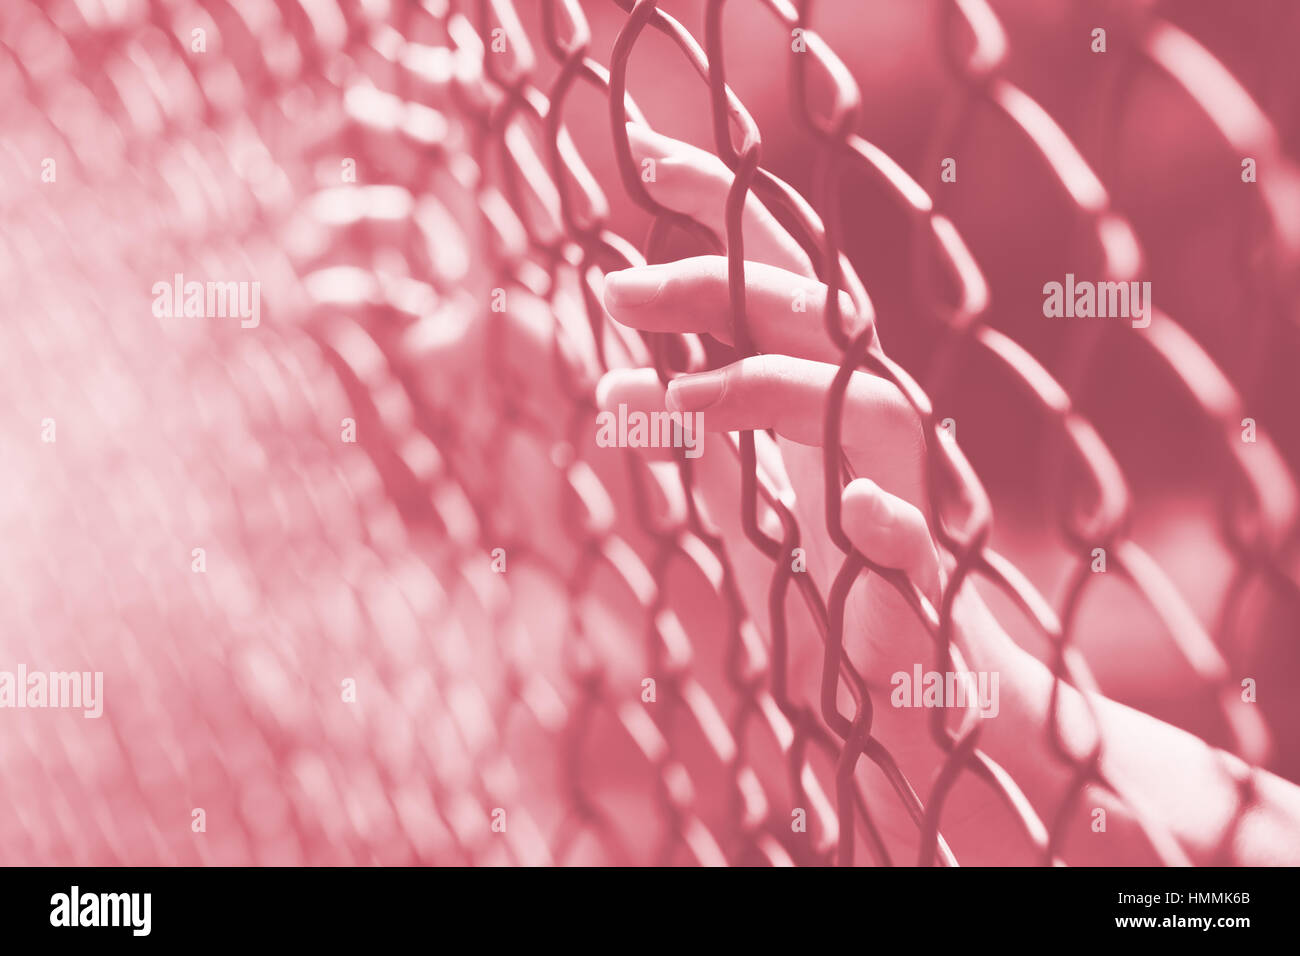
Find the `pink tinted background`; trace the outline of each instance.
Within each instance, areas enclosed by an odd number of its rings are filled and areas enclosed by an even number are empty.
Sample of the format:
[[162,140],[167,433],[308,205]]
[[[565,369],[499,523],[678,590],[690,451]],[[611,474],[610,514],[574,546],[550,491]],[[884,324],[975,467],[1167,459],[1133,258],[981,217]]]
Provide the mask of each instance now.
[[[62,711],[0,711],[0,863],[447,863],[652,861],[664,833],[656,771],[611,710],[586,714],[563,666],[567,606],[542,575],[493,576],[473,522],[485,486],[459,486],[438,465],[439,435],[424,428],[406,340],[385,331],[414,317],[472,308],[437,281],[461,267],[471,290],[484,254],[466,204],[432,158],[439,144],[467,161],[454,96],[394,64],[402,39],[445,44],[435,2],[403,18],[379,3],[6,4],[0,15],[0,77],[13,94],[0,135],[0,198],[5,212],[3,301],[4,567],[0,579],[0,669],[103,670],[107,710],[98,722]],[[1089,53],[1087,4],[994,2],[1011,44],[1007,74],[1047,110],[1091,163],[1142,240],[1156,299],[1206,349],[1276,446],[1291,480],[1268,494],[1290,499],[1297,467],[1296,287],[1265,288],[1256,248],[1295,263],[1260,211],[1259,187],[1240,182],[1240,158],[1193,99],[1157,71],[1123,67],[1123,29],[1112,28],[1113,56]],[[813,20],[865,91],[860,130],[920,181],[959,228],[993,290],[990,321],[1059,375],[1072,355],[1064,326],[1042,318],[1042,283],[1096,270],[1095,253],[1041,162],[1003,118],[973,110],[962,141],[958,183],[939,186],[927,148],[954,81],[943,72],[941,3],[883,0],[819,6]],[[1122,464],[1135,496],[1135,532],[1212,633],[1237,562],[1218,535],[1222,447],[1170,377],[1120,330],[1110,330],[1076,400]],[[1059,595],[1068,558],[1053,527],[1038,414],[995,370],[970,360],[935,398],[994,499],[995,543],[1051,599]],[[1120,582],[1093,589],[1076,633],[1108,694],[1226,746],[1227,734],[1147,605]],[[1295,5],[1206,2],[1156,6],[1214,54],[1268,116],[1278,152],[1259,157],[1262,177],[1298,151]],[[886,351],[918,375],[933,352],[937,329],[909,311],[907,222],[886,196],[851,177],[842,186],[845,247],[875,301]],[[790,39],[761,11],[735,0],[726,9],[728,79],[764,131],[764,166],[810,196],[813,147],[790,119],[785,67]],[[1294,781],[1300,774],[1293,695],[1297,606],[1255,583],[1225,654],[1239,671],[1275,684],[1259,703],[1276,741],[1270,768]],[[657,130],[710,147],[706,88],[664,39],[648,33],[633,54],[628,86]],[[150,312],[152,283],[175,274],[262,282],[262,325],[253,331],[224,320],[157,321]],[[611,205],[610,229],[639,243],[648,222],[618,184],[604,99],[584,88],[563,117]],[[664,730],[710,828],[725,833],[730,774],[696,735]],[[600,805],[618,838],[573,831],[574,783],[563,743],[587,720],[582,800]],[[422,115],[397,128],[350,91],[368,84],[438,108],[450,124]],[[605,63],[626,14],[614,3],[587,2],[594,58]],[[643,635],[611,635],[606,644],[635,704]],[[399,186],[352,202],[336,193],[342,156],[357,157],[360,182]],[[708,692],[723,700],[721,651],[697,640],[693,665]],[[338,422],[348,416],[384,425],[383,443],[340,444]],[[753,764],[776,807],[783,784],[776,755],[759,751]],[[663,3],[700,37],[703,4]],[[496,840],[486,824],[496,806],[510,809],[509,839]],[[503,440],[510,484],[533,463]],[[541,37],[540,5],[518,3],[527,34]],[[557,66],[540,52],[534,83],[548,90]],[[192,27],[208,29],[208,53],[187,54]],[[420,217],[420,196],[438,196],[447,217]],[[1276,199],[1292,230],[1300,219],[1294,193]],[[1035,635],[1011,612],[1000,617],[1030,647]],[[207,574],[190,572],[191,548],[206,548]],[[357,704],[340,702],[342,679],[358,681]],[[57,160],[57,182],[40,182],[42,158]],[[58,442],[39,441],[45,417],[57,420]],[[193,807],[205,808],[207,833],[190,831]],[[1294,590],[1298,563],[1291,547],[1282,568]],[[472,408],[485,429],[515,427]]]

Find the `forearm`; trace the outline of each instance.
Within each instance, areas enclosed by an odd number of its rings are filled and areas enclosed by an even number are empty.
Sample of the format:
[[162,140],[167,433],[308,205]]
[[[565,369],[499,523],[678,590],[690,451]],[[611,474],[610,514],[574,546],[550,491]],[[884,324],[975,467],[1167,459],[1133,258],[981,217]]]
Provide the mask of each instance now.
[[[1067,862],[1078,865],[1132,865],[1166,862],[1231,865],[1297,864],[1300,858],[1300,788],[1265,771],[1254,769],[1187,732],[1105,697],[1093,699],[1096,727],[1080,692],[1063,685],[1058,713],[1064,738],[1074,755],[1085,756],[1099,731],[1102,745],[1101,774],[1116,790],[1089,784],[1077,798],[1076,765],[1058,755],[1051,741],[1053,676],[1048,668],[1009,639],[981,602],[964,602],[960,644],[970,669],[999,674],[999,714],[983,721],[979,746],[1015,779],[1051,833],[1062,805],[1074,800],[1061,824],[1063,837],[1057,851]],[[965,774],[950,802],[943,831],[956,850],[963,845],[976,856],[967,862],[1036,862],[1019,824],[992,787]],[[911,755],[915,773],[927,773],[926,784],[941,764],[943,752],[916,746]],[[1172,842],[1159,854],[1143,821],[1161,820]],[[1253,797],[1241,785],[1248,779],[1256,784]]]

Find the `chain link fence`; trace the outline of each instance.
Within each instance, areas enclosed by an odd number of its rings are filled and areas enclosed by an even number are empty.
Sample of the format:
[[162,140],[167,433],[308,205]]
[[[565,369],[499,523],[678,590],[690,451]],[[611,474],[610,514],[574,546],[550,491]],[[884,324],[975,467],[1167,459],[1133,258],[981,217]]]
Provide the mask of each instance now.
[[[995,136],[1029,155],[1071,211],[1070,240],[1104,282],[1142,279],[1151,259],[1142,231],[1111,190],[1133,160],[1117,147],[1086,156],[1009,64],[1013,48],[995,3],[959,0],[926,5],[945,72],[913,172],[867,138],[863,88],[818,28],[821,5],[777,0],[700,3],[698,36],[651,0],[509,0],[19,3],[0,14],[0,66],[11,94],[3,131],[6,445],[4,660],[104,671],[104,719],[8,711],[0,741],[0,859],[7,863],[957,864],[944,832],[960,780],[973,775],[998,794],[1041,864],[1062,862],[1067,821],[1089,813],[1084,794],[1104,791],[1131,808],[1160,860],[1186,862],[1166,824],[1104,772],[1101,745],[1067,741],[1055,719],[1040,729],[1072,780],[1072,795],[1048,817],[980,746],[980,715],[932,715],[930,736],[946,757],[934,781],[911,781],[873,731],[873,694],[846,654],[845,602],[859,577],[875,574],[899,592],[932,637],[939,671],[967,670],[953,639],[953,599],[966,581],[1002,598],[1038,636],[1057,683],[1096,689],[1078,646],[1080,610],[1103,578],[1120,578],[1153,612],[1197,685],[1187,692],[1249,768],[1267,763],[1280,728],[1241,698],[1247,610],[1262,599],[1294,634],[1298,592],[1296,451],[1264,420],[1246,443],[1271,356],[1296,354],[1299,173],[1286,154],[1297,130],[1281,73],[1271,114],[1196,37],[1153,3],[1061,6],[1084,45],[1095,19],[1111,28],[1087,123],[1121,129],[1145,75],[1210,123],[1231,176],[1247,156],[1261,168],[1235,241],[1242,294],[1232,318],[1251,358],[1228,369],[1176,316],[1156,306],[1148,327],[1063,324],[1061,371],[1011,335],[960,218],[944,212],[942,160]],[[753,193],[806,251],[827,287],[826,333],[843,354],[824,425],[825,531],[844,556],[827,590],[789,561],[809,532],[759,464],[768,434],[739,432],[736,501],[749,541],[772,560],[765,619],[754,618],[720,537],[696,509],[689,461],[665,478],[632,452],[593,449],[597,373],[639,358],[666,380],[717,355],[695,335],[629,334],[601,306],[602,272],[676,258],[683,242],[726,255],[732,278],[743,275],[742,215]],[[1079,403],[1121,347],[1175,386],[1178,420],[1210,436],[1218,544],[1231,558],[1211,627],[1139,539],[1127,468]],[[894,382],[924,423],[931,527],[951,562],[937,606],[902,574],[854,550],[839,523],[844,393],[856,368]],[[992,499],[945,416],[973,362],[983,389],[1009,393],[1043,428],[1038,453],[1054,527],[1039,530],[1070,557],[1055,601],[994,546]],[[680,53],[655,69],[696,74],[716,153],[733,174],[722,236],[655,201],[628,139],[627,123],[652,125],[628,76],[652,34]],[[723,24],[741,8],[788,49],[788,110],[812,149],[802,192],[764,166],[764,136],[723,68],[746,55]],[[841,317],[841,290],[861,316],[875,311],[845,238],[864,194],[892,207],[908,226],[896,301],[922,341],[925,361],[906,368],[887,354],[889,323],[854,334]],[[260,325],[150,317],[150,287],[178,273],[260,281],[267,292]],[[803,603],[825,642],[816,707],[791,692],[790,602]],[[520,366],[516,328],[492,300],[544,302],[550,367]],[[916,859],[897,859],[862,781],[873,765],[915,830]],[[469,393],[430,377],[467,325],[481,336]],[[594,174],[565,121],[599,102],[609,151]],[[614,231],[610,184],[651,223],[643,239]],[[736,355],[752,354],[743,281],[729,284]],[[565,403],[542,415],[519,395],[539,376],[554,382]],[[641,624],[614,635],[598,608],[613,602]],[[1242,819],[1254,798],[1254,774],[1235,765]],[[520,490],[546,472],[560,490],[521,501]],[[612,45],[596,43],[589,17],[617,30]],[[792,807],[807,810],[806,833],[791,828]]]

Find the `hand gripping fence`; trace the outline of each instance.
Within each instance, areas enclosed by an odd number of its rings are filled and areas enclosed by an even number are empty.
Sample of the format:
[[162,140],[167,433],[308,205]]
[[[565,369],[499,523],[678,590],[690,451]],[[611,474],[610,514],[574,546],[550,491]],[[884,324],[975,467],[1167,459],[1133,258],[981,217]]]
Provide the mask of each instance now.
[[[339,93],[331,61],[345,56],[385,93],[419,107],[397,117],[350,105],[339,139],[365,159],[368,180],[420,192],[436,181],[471,196],[469,221],[446,226],[479,237],[492,289],[525,290],[555,304],[566,273],[575,275],[601,370],[611,336],[651,360],[661,380],[705,367],[705,347],[694,334],[633,334],[614,329],[601,304],[600,272],[664,261],[675,230],[726,256],[736,355],[756,354],[746,324],[742,214],[753,192],[806,251],[827,287],[826,332],[842,354],[824,420],[825,528],[844,558],[827,594],[790,566],[805,530],[757,462],[766,433],[740,432],[730,445],[740,464],[739,505],[746,537],[772,561],[766,623],[751,619],[721,541],[697,512],[690,460],[676,465],[686,509],[676,517],[657,504],[652,473],[633,451],[623,451],[637,530],[649,547],[631,546],[600,477],[583,455],[597,411],[594,388],[560,322],[555,323],[552,372],[568,398],[559,434],[518,401],[503,315],[466,301],[449,260],[410,203],[326,222],[336,243],[311,262],[295,253],[276,260],[302,323],[271,340],[296,354],[312,342],[342,388],[305,381],[270,359],[258,374],[268,390],[298,392],[307,408],[352,407],[374,470],[357,467],[317,496],[358,508],[369,562],[340,573],[380,629],[370,588],[405,596],[417,617],[463,616],[466,646],[433,650],[430,735],[460,736],[462,744],[435,744],[414,793],[385,768],[376,776],[396,823],[383,839],[406,850],[365,852],[356,838],[344,858],[453,863],[958,864],[942,832],[956,782],[971,773],[997,792],[1044,864],[1061,863],[1064,830],[1089,785],[1109,790],[1130,808],[1162,861],[1187,862],[1163,822],[1103,771],[1099,733],[1082,749],[1065,741],[1056,705],[1062,685],[1097,690],[1074,641],[1095,547],[1156,614],[1231,733],[1231,749],[1251,768],[1266,759],[1271,730],[1254,709],[1234,705],[1241,688],[1227,660],[1250,589],[1262,585],[1294,611],[1299,605],[1300,497],[1293,468],[1261,429],[1254,445],[1240,442],[1240,425],[1264,357],[1295,337],[1300,242],[1282,197],[1300,178],[1283,151],[1284,133],[1207,48],[1144,2],[1106,4],[1123,68],[1110,70],[1089,122],[1121,123],[1134,76],[1159,73],[1214,124],[1226,155],[1259,157],[1272,171],[1238,247],[1249,300],[1240,307],[1254,367],[1226,372],[1175,317],[1154,308],[1150,327],[1122,331],[1179,384],[1183,406],[1217,436],[1222,487],[1217,533],[1234,564],[1212,634],[1131,532],[1133,501],[1123,467],[1073,398],[1097,377],[1111,333],[1090,322],[1069,325],[1067,370],[1059,380],[1022,345],[996,327],[988,282],[955,222],[937,209],[940,162],[985,123],[1011,132],[1052,177],[1107,282],[1136,280],[1145,262],[1142,237],[1100,178],[1123,176],[1123,155],[1085,157],[1043,106],[1007,73],[1008,34],[986,0],[939,2],[945,93],[925,151],[925,183],[860,134],[863,94],[850,70],[816,31],[813,2],[733,0],[800,44],[790,48],[789,111],[817,148],[807,197],[763,167],[763,139],[753,116],[726,82],[725,0],[707,0],[702,42],[652,0],[538,0],[542,35],[530,38],[509,0],[138,3],[103,20],[93,4],[19,5],[1,39],[6,71],[56,133],[63,117],[33,35],[58,31],[78,61],[152,63],[149,83],[188,74],[206,124],[223,129],[241,109],[276,161],[309,182],[312,160],[278,148],[275,111],[261,111],[189,55],[189,24],[217,25],[233,71],[306,108]],[[968,670],[953,640],[953,598],[975,577],[1003,593],[1048,642],[1055,689],[1045,737],[1072,779],[1071,797],[1044,820],[1012,777],[980,748],[980,717],[972,706],[954,729],[944,710],[931,711],[929,732],[946,757],[924,800],[873,732],[873,698],[845,652],[846,600],[862,575],[878,575],[899,592],[933,639],[940,672]],[[924,424],[929,512],[949,570],[937,607],[904,573],[872,563],[854,548],[840,525],[841,488],[852,476],[841,442],[845,392],[856,369],[896,384]],[[994,510],[979,476],[937,414],[960,368],[978,356],[1044,420],[1050,438],[1041,449],[1060,539],[1074,559],[1058,609],[990,541]],[[628,89],[628,67],[648,30],[668,38],[703,84],[716,154],[732,172],[723,237],[655,201],[642,182],[626,124],[650,125]],[[844,182],[851,176],[896,203],[908,221],[908,321],[927,323],[928,367],[910,372],[885,354],[872,326],[853,336],[842,323],[840,291],[867,317],[874,306],[843,246]],[[420,402],[419,346],[427,303],[481,312],[488,331],[482,379],[500,439],[484,443],[488,462],[464,462],[465,424],[453,410]],[[505,470],[512,431],[545,440],[563,477],[562,523],[573,539],[552,547],[503,517],[504,488],[479,476]],[[645,668],[660,688],[654,708],[611,681],[584,608],[598,575],[619,578],[641,611]],[[642,245],[611,231],[607,202],[564,126],[571,95],[583,85],[604,97],[621,185],[653,221]],[[648,851],[627,836],[642,822],[619,818],[595,792],[591,739],[618,726],[652,773],[659,845]],[[564,685],[537,676],[511,619],[525,600],[510,583],[521,566],[547,578],[567,597]],[[152,138],[207,145],[148,101],[168,96],[136,78],[96,84],[85,67],[79,78],[138,163]],[[722,617],[723,678],[732,695],[727,715],[700,682],[692,641],[672,608],[672,566],[696,568]],[[371,286],[358,303],[318,280],[345,248],[398,249],[415,281],[405,288]],[[787,599],[794,588],[824,639],[818,711],[791,698]],[[893,859],[857,777],[863,759],[877,766],[919,833],[919,859]],[[257,195],[235,245],[258,249],[284,220],[283,197]],[[540,738],[551,749],[558,807],[529,804],[527,748]],[[585,15],[599,1],[618,7],[626,17],[603,66]],[[725,787],[727,827],[709,826],[699,808],[701,786]],[[490,658],[471,697],[457,678],[458,654]],[[284,828],[305,849],[322,832],[297,805]],[[382,495],[397,501],[410,538],[385,530]],[[1241,770],[1237,824],[1254,798],[1253,771]],[[511,575],[483,574],[494,547],[510,555]],[[790,806],[810,808],[807,837],[790,833]],[[520,151],[512,137],[528,128],[542,148],[540,158]],[[511,810],[504,841],[489,828],[494,806]],[[559,68],[546,90],[537,86],[541,54]],[[754,756],[760,736],[781,755],[779,767]],[[110,860],[142,860],[109,834]],[[396,688],[402,675],[381,656],[377,677]],[[262,440],[298,442],[283,420]],[[435,597],[421,603],[411,582],[430,578]],[[115,58],[110,51],[133,42],[145,57]],[[760,522],[760,504],[778,517],[779,535]],[[146,861],[188,859],[185,851],[159,850]],[[553,195],[558,224],[536,212]],[[9,815],[36,827],[32,809]],[[323,131],[315,154],[335,148]],[[450,102],[426,108],[434,90]]]

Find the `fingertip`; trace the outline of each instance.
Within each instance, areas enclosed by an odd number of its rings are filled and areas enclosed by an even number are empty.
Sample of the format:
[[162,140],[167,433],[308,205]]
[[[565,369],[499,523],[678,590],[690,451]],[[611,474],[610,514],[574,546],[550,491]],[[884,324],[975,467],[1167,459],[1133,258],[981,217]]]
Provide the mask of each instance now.
[[607,312],[614,316],[619,305],[617,286],[619,282],[618,278],[624,270],[619,270],[605,273],[603,277],[602,301]]
[[595,401],[598,408],[606,411],[611,407],[610,398],[614,390],[618,385],[616,374],[619,370],[612,370],[604,373],[597,383],[595,391]]
[[890,496],[873,481],[867,478],[856,478],[843,488],[841,500],[841,509],[845,519],[854,525],[878,528],[890,522],[892,517],[892,510],[890,506]]
[[607,311],[613,314],[625,309],[647,305],[660,295],[668,276],[664,270],[653,266],[626,268],[606,274],[605,278],[603,298]]
[[665,407],[672,412],[681,412],[682,408],[679,401],[679,396],[680,386],[675,388],[676,382],[672,381],[668,385],[665,395]]
[[597,407],[603,410],[614,411],[621,404],[643,409],[654,409],[662,407],[664,402],[664,388],[653,369],[639,368],[621,368],[608,371],[602,375],[596,386],[595,397]]
[[[597,419],[597,444],[603,447],[617,447],[633,449],[638,456],[650,462],[677,460],[683,454],[679,448],[658,443],[651,438],[652,429],[640,438],[635,438],[634,416],[650,416],[663,412],[665,405],[665,389],[653,368],[626,368],[612,370],[603,375],[596,386],[596,399],[599,412]],[[603,439],[601,433],[602,427],[605,431]]]
[[869,478],[859,477],[850,481],[844,488],[842,492],[842,499],[846,504],[851,500],[855,501],[861,498],[869,497],[879,490],[879,486]]

